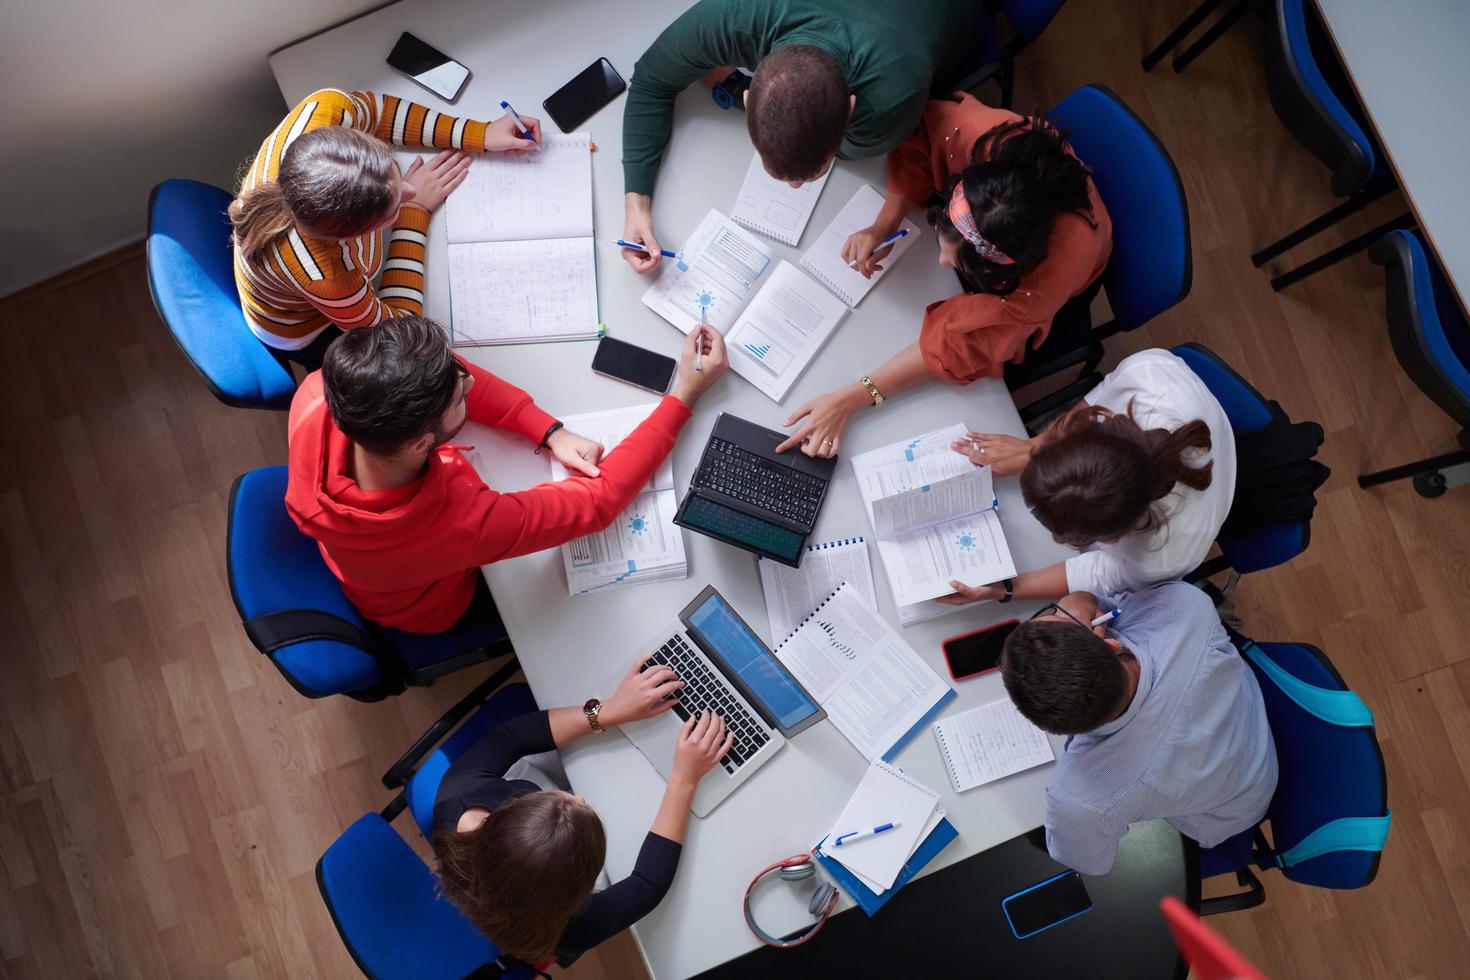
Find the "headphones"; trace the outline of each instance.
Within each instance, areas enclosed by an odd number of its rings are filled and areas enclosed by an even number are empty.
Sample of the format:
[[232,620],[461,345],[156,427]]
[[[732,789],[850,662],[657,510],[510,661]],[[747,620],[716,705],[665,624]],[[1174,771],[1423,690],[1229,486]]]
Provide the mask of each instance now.
[[817,871],[811,852],[786,858],[761,870],[747,887],[743,902],[744,918],[752,933],[766,945],[778,948],[791,948],[805,943],[819,932],[837,904],[839,893],[831,883],[820,882],[809,897],[808,910],[817,921],[793,939],[783,939],[765,932],[755,921],[750,904],[751,895],[760,882],[774,871],[784,881],[797,882],[814,877]]

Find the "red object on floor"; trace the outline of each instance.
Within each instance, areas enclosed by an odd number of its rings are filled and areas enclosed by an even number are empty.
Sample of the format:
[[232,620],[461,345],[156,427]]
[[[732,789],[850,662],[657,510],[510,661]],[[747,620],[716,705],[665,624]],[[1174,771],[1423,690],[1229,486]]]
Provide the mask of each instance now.
[[1159,904],[1182,955],[1190,967],[1194,980],[1266,980],[1265,976],[1221,936],[1207,925],[1184,903],[1173,896],[1166,896]]

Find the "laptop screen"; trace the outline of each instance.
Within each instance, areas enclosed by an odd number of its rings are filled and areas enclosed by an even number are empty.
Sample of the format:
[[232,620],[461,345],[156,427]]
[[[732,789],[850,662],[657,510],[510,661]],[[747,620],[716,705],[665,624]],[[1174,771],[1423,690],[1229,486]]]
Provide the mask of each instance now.
[[762,552],[795,561],[805,540],[804,536],[773,523],[765,521],[697,494],[691,494],[685,505],[682,518],[689,526],[716,534]]
[[747,689],[757,697],[783,730],[793,728],[820,709],[761,641],[718,594],[713,594],[689,614],[688,621],[704,641],[709,652],[718,656],[729,671],[738,676]]

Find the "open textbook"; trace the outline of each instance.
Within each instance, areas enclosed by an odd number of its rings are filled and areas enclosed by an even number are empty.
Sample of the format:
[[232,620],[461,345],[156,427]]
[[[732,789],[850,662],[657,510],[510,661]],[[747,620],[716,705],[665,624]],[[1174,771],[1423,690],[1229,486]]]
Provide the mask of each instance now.
[[[605,589],[648,582],[684,579],[689,574],[681,529],[672,522],[677,509],[671,455],[627,506],[606,528],[560,546],[570,594],[574,596]],[[586,414],[564,416],[562,420],[567,428],[602,444],[608,453],[656,408],[655,403]],[[569,472],[554,457],[549,461],[553,480],[567,479]]]
[[[771,247],[713,208],[689,236],[679,258],[661,264],[659,275],[643,296],[643,303],[687,334],[703,320],[725,336],[731,367],[774,401],[781,401],[845,316],[852,296],[842,275],[843,268],[868,290],[882,273],[871,282],[846,267],[840,258],[842,233],[833,250],[821,245],[835,234],[830,227],[801,261],[807,272],[775,256]],[[917,227],[899,245],[917,238]],[[902,253],[897,248],[885,267]]]
[[590,141],[586,132],[567,136],[545,136],[540,150],[517,155],[487,154],[476,156],[463,182],[446,201],[445,212],[453,342],[457,345],[500,344],[595,338],[598,324],[593,229]]
[[807,545],[799,567],[793,568],[760,556],[757,562],[770,625],[772,645],[779,645],[791,635],[821,600],[845,582],[851,585],[871,608],[878,608],[865,537],[857,536]]
[[845,583],[825,598],[786,641],[775,648],[775,654],[827,713],[830,720],[868,761],[888,760],[956,694],[849,584]]
[[745,227],[790,246],[797,245],[831,172],[831,168],[819,178],[795,188],[767,174],[758,151],[753,156],[732,211],[732,218]]
[[900,610],[953,592],[952,580],[984,585],[1014,576],[1015,568],[998,518],[991,468],[977,466],[951,449],[951,443],[969,430],[960,422],[945,428],[853,457],[851,461],[865,507],[872,523],[888,580]]

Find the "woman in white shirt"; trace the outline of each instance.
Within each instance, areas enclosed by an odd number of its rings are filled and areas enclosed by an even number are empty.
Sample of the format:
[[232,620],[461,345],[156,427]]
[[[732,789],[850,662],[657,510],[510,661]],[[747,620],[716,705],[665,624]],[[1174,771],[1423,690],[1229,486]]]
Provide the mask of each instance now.
[[1185,362],[1166,350],[1153,349],[1128,356],[1081,402],[1033,440],[971,432],[953,447],[979,465],[991,465],[996,476],[1019,475],[1024,498],[1036,519],[1060,542],[1082,550],[1067,561],[1018,575],[1014,580],[976,586],[954,581],[955,593],[938,601],[961,604],[983,599],[1056,598],[1077,590],[1110,597],[1181,577],[1202,563],[1229,511],[1235,487],[1236,463],[1233,433],[1223,408]]

